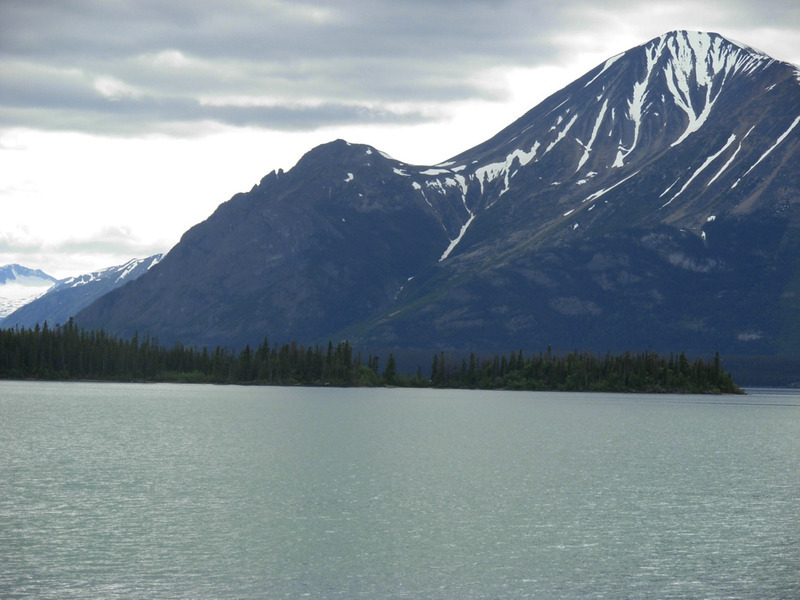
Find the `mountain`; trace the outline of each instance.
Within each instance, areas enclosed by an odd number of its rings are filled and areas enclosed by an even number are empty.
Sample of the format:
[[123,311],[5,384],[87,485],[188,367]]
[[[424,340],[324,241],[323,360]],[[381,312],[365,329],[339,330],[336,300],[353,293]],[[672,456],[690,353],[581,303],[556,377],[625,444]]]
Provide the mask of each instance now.
[[16,264],[11,264],[0,267],[0,324],[4,322],[5,318],[15,310],[44,293],[56,283],[57,279],[39,270],[32,269]]
[[262,340],[307,342],[345,339],[363,347],[393,348],[506,350],[510,348],[611,351],[634,349],[761,355],[797,351],[800,339],[800,69],[713,33],[674,31],[611,58],[538,105],[489,140],[436,166],[415,166],[396,161],[372,147],[338,140],[311,150],[289,172],[272,172],[249,191],[224,202],[207,220],[190,229],[159,265],[131,284],[106,295],[76,315],[80,326],[106,329],[125,336],[146,330],[166,342],[237,346]]
[[162,253],[143,259],[133,259],[122,265],[110,267],[99,271],[58,281],[45,292],[8,315],[3,322],[4,327],[20,326],[31,328],[46,321],[51,325],[63,323],[106,293],[140,277],[159,262],[163,257]]

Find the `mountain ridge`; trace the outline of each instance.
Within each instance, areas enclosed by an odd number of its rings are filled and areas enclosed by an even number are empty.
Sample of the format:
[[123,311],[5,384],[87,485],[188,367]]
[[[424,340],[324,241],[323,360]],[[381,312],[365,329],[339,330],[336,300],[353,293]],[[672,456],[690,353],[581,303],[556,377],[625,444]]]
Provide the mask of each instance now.
[[[774,352],[795,342],[779,322],[798,318],[792,300],[800,270],[795,254],[800,182],[800,81],[797,68],[714,34],[676,31],[610,58],[539,104],[485,142],[436,165],[408,165],[370,146],[337,140],[310,150],[290,171],[272,171],[247,193],[236,195],[188,232],[156,268],[129,286],[106,295],[77,315],[81,325],[125,334],[148,330],[167,341],[213,345],[255,343],[266,334],[277,341],[341,339],[374,347],[540,348],[549,344],[563,349],[606,350],[648,345],[699,351]],[[766,300],[744,284],[744,276],[772,291]],[[729,325],[716,319],[722,310],[730,311]],[[771,315],[752,314],[765,306]]]
[[139,277],[159,262],[164,257],[161,253],[142,259],[132,259],[125,263],[88,273],[59,280],[52,278],[55,283],[45,291],[36,297],[27,301],[5,317],[3,324],[4,328],[17,326],[31,328],[46,322],[52,325],[65,322],[105,293]]

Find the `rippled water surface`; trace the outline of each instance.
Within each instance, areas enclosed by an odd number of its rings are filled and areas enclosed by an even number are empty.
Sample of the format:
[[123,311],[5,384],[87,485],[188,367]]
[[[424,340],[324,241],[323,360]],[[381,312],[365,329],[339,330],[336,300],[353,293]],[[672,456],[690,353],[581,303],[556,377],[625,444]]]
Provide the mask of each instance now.
[[800,598],[800,393],[758,389],[743,397],[528,393],[383,389],[372,390],[67,383],[0,382],[0,598],[726,598]]

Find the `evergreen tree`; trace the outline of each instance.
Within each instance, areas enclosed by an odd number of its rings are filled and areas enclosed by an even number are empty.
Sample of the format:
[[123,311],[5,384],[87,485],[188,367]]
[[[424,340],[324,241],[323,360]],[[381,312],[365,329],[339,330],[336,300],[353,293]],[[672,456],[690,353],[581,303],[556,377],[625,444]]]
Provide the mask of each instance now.
[[394,356],[390,353],[388,357],[386,367],[383,373],[382,378],[386,385],[394,385],[396,381],[396,364]]

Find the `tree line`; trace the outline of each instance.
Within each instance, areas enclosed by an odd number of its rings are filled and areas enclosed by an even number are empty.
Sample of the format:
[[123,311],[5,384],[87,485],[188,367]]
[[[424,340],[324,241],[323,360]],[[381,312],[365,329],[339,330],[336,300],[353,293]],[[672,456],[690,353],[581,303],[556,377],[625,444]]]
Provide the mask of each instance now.
[[212,350],[175,344],[168,348],[149,335],[122,339],[102,331],[86,331],[77,327],[71,319],[62,325],[0,330],[0,379],[142,381],[287,385],[383,386],[529,390],[678,392],[699,393],[737,393],[742,392],[721,365],[718,353],[709,363],[700,359],[690,361],[684,353],[667,357],[652,352],[597,355],[575,352],[559,356],[550,351],[527,357],[520,351],[484,360],[473,354],[459,358],[441,352],[433,355],[429,372],[424,372],[420,366],[414,374],[399,373],[395,357],[390,352],[384,366],[377,355],[356,353],[348,341],[304,346],[295,342],[271,345],[266,338],[256,347],[248,345],[238,352],[219,346]]
[[683,352],[667,357],[651,351],[598,355],[590,353],[572,352],[565,355],[553,354],[548,347],[547,352],[525,357],[521,351],[504,356],[495,356],[490,360],[480,360],[473,354],[457,363],[448,361],[444,353],[433,359],[430,380],[433,387],[457,387],[487,389],[669,393],[742,393],[730,374],[722,368],[719,352],[710,362],[700,359],[690,360]]

